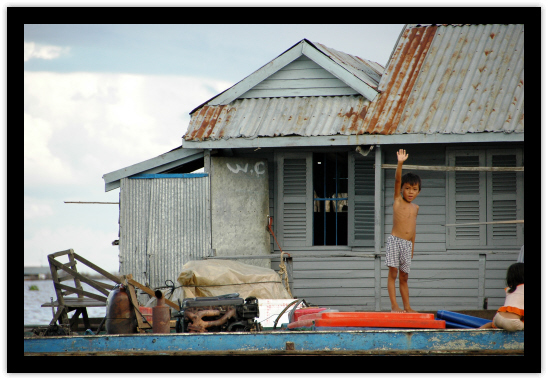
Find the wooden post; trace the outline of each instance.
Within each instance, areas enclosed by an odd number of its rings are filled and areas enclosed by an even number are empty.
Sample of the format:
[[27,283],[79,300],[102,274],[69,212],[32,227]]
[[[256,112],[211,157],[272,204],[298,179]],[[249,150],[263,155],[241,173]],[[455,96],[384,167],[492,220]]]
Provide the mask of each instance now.
[[[62,289],[59,286],[59,279],[57,271],[57,267],[55,265],[52,261],[52,257],[48,256],[48,260],[50,267],[51,272],[58,303],[56,315],[55,316],[50,323],[50,325],[55,324],[60,317],[61,321],[61,324],[69,326],[69,322],[68,317],[63,299]],[[63,254],[67,252],[64,250]]]
[[138,325],[137,330],[138,333],[144,333],[146,328],[153,328],[148,321],[145,323],[139,309],[139,304],[137,299],[134,285],[128,282],[132,279],[132,274],[128,274],[127,276],[122,276],[124,280],[126,286],[128,290],[128,294],[131,302],[134,307],[136,317]]
[[[76,260],[74,256],[74,251],[73,249],[69,249],[68,255],[69,259],[69,263],[71,263],[72,264],[68,266],[75,272],[77,272],[76,264]],[[76,288],[82,290],[83,290],[80,280],[78,277],[74,277],[74,283]],[[84,298],[84,294],[78,294],[78,298]]]
[[485,296],[485,286],[486,264],[486,254],[481,253],[483,254],[479,254],[478,280],[478,301],[477,305],[479,310],[483,309],[483,305]]
[[375,209],[374,214],[375,225],[374,229],[375,259],[375,310],[380,312],[381,308],[381,249],[383,241],[383,229],[382,227],[384,210],[383,203],[383,185],[384,181],[382,167],[382,159],[383,159],[381,146],[377,145],[375,152]]
[[375,255],[374,265],[375,285],[375,311],[381,311],[381,255]]
[[287,273],[288,277],[289,285],[291,293],[295,299],[293,285],[293,264],[292,257],[288,255],[286,258],[287,259],[286,264]]

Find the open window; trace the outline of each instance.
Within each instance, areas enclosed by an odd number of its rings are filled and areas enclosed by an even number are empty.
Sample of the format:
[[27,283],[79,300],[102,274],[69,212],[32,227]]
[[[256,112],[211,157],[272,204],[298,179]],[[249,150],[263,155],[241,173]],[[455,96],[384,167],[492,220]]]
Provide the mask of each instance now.
[[374,246],[375,184],[374,156],[364,157],[353,152],[343,151],[329,151],[327,152],[292,152],[277,154],[277,232],[278,241],[285,247],[353,246]]
[[334,245],[348,245],[348,156],[346,152],[339,152],[337,153],[317,153],[313,154],[313,184],[314,194],[313,233],[313,245],[319,246]]

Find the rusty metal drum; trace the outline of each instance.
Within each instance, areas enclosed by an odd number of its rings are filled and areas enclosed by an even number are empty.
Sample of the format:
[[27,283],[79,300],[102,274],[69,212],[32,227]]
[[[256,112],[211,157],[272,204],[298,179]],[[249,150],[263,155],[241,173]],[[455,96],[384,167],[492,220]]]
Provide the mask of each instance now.
[[137,332],[137,322],[134,308],[131,304],[126,288],[120,284],[111,291],[107,299],[106,306],[106,319],[105,326],[107,334],[131,334]]

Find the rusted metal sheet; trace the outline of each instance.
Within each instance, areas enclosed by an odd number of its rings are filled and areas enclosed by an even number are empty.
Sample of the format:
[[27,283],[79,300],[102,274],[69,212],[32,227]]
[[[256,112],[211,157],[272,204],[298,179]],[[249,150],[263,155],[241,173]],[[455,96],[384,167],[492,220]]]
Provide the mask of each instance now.
[[523,25],[442,25],[407,28],[402,35],[379,86],[381,94],[372,104],[365,123],[358,133],[381,134],[434,134],[438,133],[455,134],[489,132],[524,133],[523,91],[524,61],[523,48],[524,42]]
[[431,26],[424,28],[406,29],[402,35],[379,85],[380,94],[372,104],[362,127],[358,130],[358,134],[368,133],[373,134],[393,134],[415,82],[419,75],[421,68],[434,37],[437,27]]
[[325,136],[339,134],[348,135],[355,134],[364,120],[370,102],[364,96],[335,96],[329,97],[260,98],[248,99],[239,99],[228,105],[214,106],[205,106],[192,116],[187,133],[184,138],[189,141],[215,140],[233,138],[248,138],[286,136],[294,135],[303,136]]

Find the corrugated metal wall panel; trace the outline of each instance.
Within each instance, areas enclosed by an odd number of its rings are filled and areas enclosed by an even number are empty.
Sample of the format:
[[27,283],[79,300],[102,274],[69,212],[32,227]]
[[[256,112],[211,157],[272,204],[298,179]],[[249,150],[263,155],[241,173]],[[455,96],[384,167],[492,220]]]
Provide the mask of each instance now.
[[164,286],[166,280],[171,280],[177,285],[177,278],[184,264],[191,260],[198,260],[210,253],[211,237],[209,218],[209,177],[195,178],[121,179],[120,242],[120,273],[125,274],[132,273],[137,282],[148,283],[150,287]]

